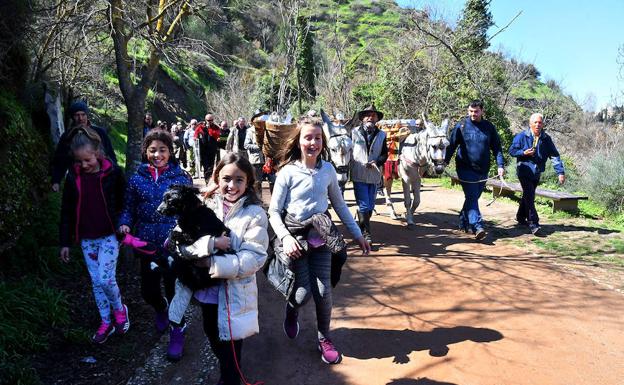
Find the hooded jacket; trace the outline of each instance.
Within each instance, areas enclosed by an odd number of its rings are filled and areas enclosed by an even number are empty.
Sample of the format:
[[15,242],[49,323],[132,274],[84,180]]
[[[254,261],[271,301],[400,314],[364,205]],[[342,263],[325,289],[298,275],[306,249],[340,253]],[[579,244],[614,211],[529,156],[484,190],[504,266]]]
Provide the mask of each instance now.
[[82,218],[80,211],[82,199],[88,198],[82,195],[81,176],[80,166],[76,165],[71,169],[65,181],[65,186],[63,191],[59,234],[61,247],[70,247],[73,240],[78,242],[81,238],[79,231],[81,220],[103,220],[110,223],[111,235],[115,232],[116,227],[115,224],[122,207],[124,191],[126,185],[123,173],[115,164],[104,157],[101,162],[100,183],[100,190],[103,196],[107,211],[107,218]]
[[176,218],[163,216],[156,210],[160,203],[166,190],[175,184],[189,185],[193,183],[189,174],[180,167],[177,163],[169,162],[165,171],[155,179],[150,170],[151,166],[147,163],[141,164],[136,173],[129,178],[124,199],[123,209],[118,222],[118,226],[125,225],[133,228],[133,234],[143,240],[152,242],[162,246],[167,238],[169,231],[176,225]]
[[[218,291],[218,327],[220,340],[226,341],[231,338],[235,340],[243,339],[259,332],[258,313],[258,290],[256,280],[256,272],[261,269],[266,260],[269,241],[267,230],[268,224],[267,216],[261,206],[254,204],[245,205],[246,197],[241,197],[229,210],[224,217],[223,199],[220,195],[216,194],[204,203],[208,205],[230,230],[231,249],[236,253],[214,254],[214,237],[209,235],[199,238],[191,247],[192,251],[184,257],[189,258],[202,258],[211,255],[210,273],[212,277],[225,279],[225,283],[220,285]],[[198,300],[202,301],[201,296],[202,290],[195,295]],[[228,323],[230,323],[232,332],[231,337]]]

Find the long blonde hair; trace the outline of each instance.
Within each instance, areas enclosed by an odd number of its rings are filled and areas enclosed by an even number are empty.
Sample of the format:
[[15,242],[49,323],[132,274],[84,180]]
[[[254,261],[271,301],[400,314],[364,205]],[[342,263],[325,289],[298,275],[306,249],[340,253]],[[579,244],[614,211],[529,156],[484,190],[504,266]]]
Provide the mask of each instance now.
[[306,116],[303,116],[298,119],[296,127],[294,131],[287,139],[282,150],[278,152],[278,170],[289,164],[302,159],[302,155],[300,145],[300,137],[301,131],[304,125],[311,125],[320,128],[322,137],[322,143],[320,156],[322,158],[329,159],[329,153],[327,145],[328,142],[326,137],[322,128],[322,120],[318,118]]

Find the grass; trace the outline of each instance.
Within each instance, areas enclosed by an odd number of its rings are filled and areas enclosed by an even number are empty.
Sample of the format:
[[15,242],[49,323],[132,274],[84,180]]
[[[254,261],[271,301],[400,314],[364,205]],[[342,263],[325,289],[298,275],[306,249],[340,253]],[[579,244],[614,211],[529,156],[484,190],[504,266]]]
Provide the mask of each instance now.
[[[543,221],[554,223],[554,232],[544,237],[532,237],[529,241],[539,252],[577,261],[582,261],[608,268],[624,268],[624,213],[612,214],[600,203],[591,200],[579,201],[579,212],[575,214],[560,211],[552,213],[552,203],[549,199],[536,197],[536,208]],[[435,180],[447,189],[462,190],[460,185],[452,186],[450,178],[445,176]],[[513,197],[498,197],[497,202],[518,205],[520,193]],[[527,238],[518,239],[514,237],[507,242],[522,247],[526,246]],[[508,229],[498,229],[503,234],[509,234]],[[496,224],[496,218],[488,218],[489,222]],[[393,184],[393,187],[399,189],[401,184]],[[425,183],[431,179],[425,179]]]
[[70,325],[68,303],[65,294],[51,285],[55,277],[65,274],[73,274],[77,267],[61,264],[58,258],[58,249],[56,237],[58,233],[57,227],[60,208],[60,194],[50,194],[40,208],[32,224],[24,230],[16,246],[2,256],[3,268],[0,274],[0,331],[0,383],[31,384],[39,383],[38,377],[28,360],[28,354],[48,348],[51,339],[56,331],[66,328]]

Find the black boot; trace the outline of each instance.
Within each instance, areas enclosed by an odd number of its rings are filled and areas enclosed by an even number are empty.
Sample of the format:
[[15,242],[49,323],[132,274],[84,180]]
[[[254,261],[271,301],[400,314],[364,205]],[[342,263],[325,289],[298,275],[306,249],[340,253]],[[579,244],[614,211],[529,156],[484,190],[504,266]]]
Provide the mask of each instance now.
[[362,212],[358,211],[357,213],[358,221],[358,226],[359,226],[363,236],[365,239],[369,244],[371,243],[370,228],[370,217],[372,213],[370,212]]
[[364,232],[364,236],[368,243],[372,245],[372,239],[370,227],[370,219],[372,215],[372,211],[370,212],[366,212],[365,214],[364,225],[365,229]]
[[362,211],[357,211],[357,217],[358,225],[361,231],[364,238],[368,240],[369,235],[367,231],[366,222],[367,213],[361,212]]

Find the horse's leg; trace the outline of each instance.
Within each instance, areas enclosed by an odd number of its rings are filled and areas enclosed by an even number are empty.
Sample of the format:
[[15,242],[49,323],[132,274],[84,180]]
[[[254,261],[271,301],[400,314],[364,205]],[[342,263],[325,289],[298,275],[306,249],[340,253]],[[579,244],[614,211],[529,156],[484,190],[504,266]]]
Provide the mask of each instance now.
[[421,180],[420,174],[416,174],[416,176],[412,181],[412,186],[413,200],[410,211],[411,211],[412,216],[413,215],[420,203]]
[[406,210],[405,215],[408,227],[412,227],[414,225],[412,212],[411,209],[412,202],[411,197],[409,178],[408,176],[402,176],[402,183],[404,200],[405,210]]
[[390,211],[390,217],[393,219],[399,219],[394,209],[391,196],[393,179],[384,179],[384,185],[386,192],[385,200],[386,204]]

